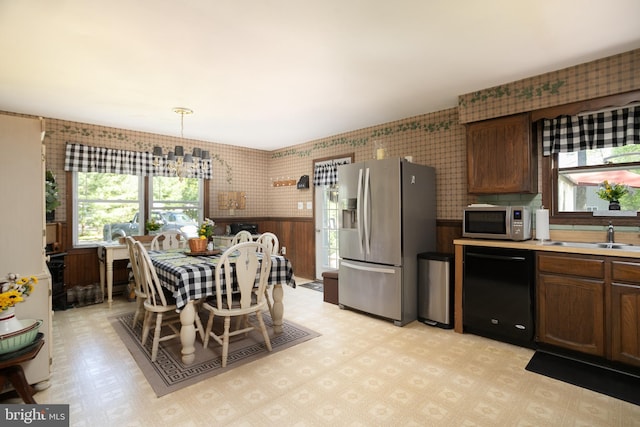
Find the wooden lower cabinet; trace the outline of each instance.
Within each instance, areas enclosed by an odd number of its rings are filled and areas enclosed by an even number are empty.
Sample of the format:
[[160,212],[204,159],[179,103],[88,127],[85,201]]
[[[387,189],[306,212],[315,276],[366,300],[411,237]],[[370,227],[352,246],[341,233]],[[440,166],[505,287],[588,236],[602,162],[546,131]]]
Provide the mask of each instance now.
[[554,275],[540,274],[538,280],[538,340],[545,343],[584,353],[600,356],[605,356],[604,315],[604,281]]
[[611,307],[611,356],[612,360],[640,367],[640,262],[612,261]]
[[605,357],[605,260],[601,257],[561,254],[539,253],[537,260],[538,275],[537,288],[537,337],[538,341],[567,349],[597,356]]
[[565,254],[538,253],[537,308],[537,338],[539,342],[633,366],[640,367],[640,260],[601,256]]

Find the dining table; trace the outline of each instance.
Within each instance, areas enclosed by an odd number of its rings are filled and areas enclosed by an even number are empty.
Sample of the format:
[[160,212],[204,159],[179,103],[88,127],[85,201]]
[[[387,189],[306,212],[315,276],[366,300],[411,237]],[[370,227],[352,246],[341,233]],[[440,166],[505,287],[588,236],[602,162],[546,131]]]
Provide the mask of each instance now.
[[[205,298],[215,295],[215,269],[220,257],[221,250],[192,254],[188,248],[165,250],[149,250],[148,252],[162,286],[171,292],[175,298],[177,310],[180,314],[181,329],[180,333],[182,361],[186,364],[192,363],[195,358],[195,341],[196,337],[195,320],[195,303]],[[284,309],[282,284],[295,288],[296,284],[292,265],[288,259],[279,255],[271,255],[272,265],[267,285],[271,293],[272,304],[271,308],[272,324],[275,333],[282,333]],[[259,257],[265,256],[260,252]],[[223,288],[228,284],[222,283]]]

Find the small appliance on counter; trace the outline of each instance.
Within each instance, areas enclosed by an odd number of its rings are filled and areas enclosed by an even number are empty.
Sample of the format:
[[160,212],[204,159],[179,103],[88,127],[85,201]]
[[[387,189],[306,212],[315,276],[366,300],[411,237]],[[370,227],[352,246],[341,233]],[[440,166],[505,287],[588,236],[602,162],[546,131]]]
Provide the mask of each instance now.
[[253,235],[255,235],[259,234],[258,231],[258,225],[254,223],[231,223],[230,226],[230,235],[234,235],[241,231],[247,231]]
[[474,204],[464,208],[463,223],[463,237],[522,241],[531,239],[531,213],[529,208],[525,206],[500,206],[485,204]]

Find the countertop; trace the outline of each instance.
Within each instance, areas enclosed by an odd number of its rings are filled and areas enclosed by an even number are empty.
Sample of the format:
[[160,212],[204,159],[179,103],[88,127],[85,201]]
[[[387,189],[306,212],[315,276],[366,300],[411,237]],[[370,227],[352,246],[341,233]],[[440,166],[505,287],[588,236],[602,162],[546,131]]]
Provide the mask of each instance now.
[[571,253],[591,255],[597,255],[617,257],[640,258],[640,249],[631,251],[622,249],[594,248],[590,248],[552,245],[553,241],[545,241],[543,245],[538,240],[516,241],[494,240],[463,238],[454,240],[454,245],[469,246],[478,246],[533,250],[563,253]]

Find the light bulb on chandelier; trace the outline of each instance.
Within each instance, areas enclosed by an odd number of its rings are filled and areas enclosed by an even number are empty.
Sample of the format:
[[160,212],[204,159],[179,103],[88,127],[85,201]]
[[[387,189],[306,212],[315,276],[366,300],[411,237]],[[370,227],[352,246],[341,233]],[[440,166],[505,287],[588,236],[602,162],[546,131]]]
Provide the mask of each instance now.
[[[153,151],[153,165],[157,170],[164,168],[168,170],[171,175],[179,177],[181,179],[192,176],[204,166],[202,163],[210,159],[209,151],[203,150],[200,148],[195,147],[192,154],[184,153],[184,147],[178,144],[173,151],[169,151],[165,157],[160,146],[154,146]],[[193,114],[193,110],[182,107],[175,107],[172,111],[180,115],[181,122],[180,134],[180,138],[184,139],[183,130],[184,132],[184,116]]]

